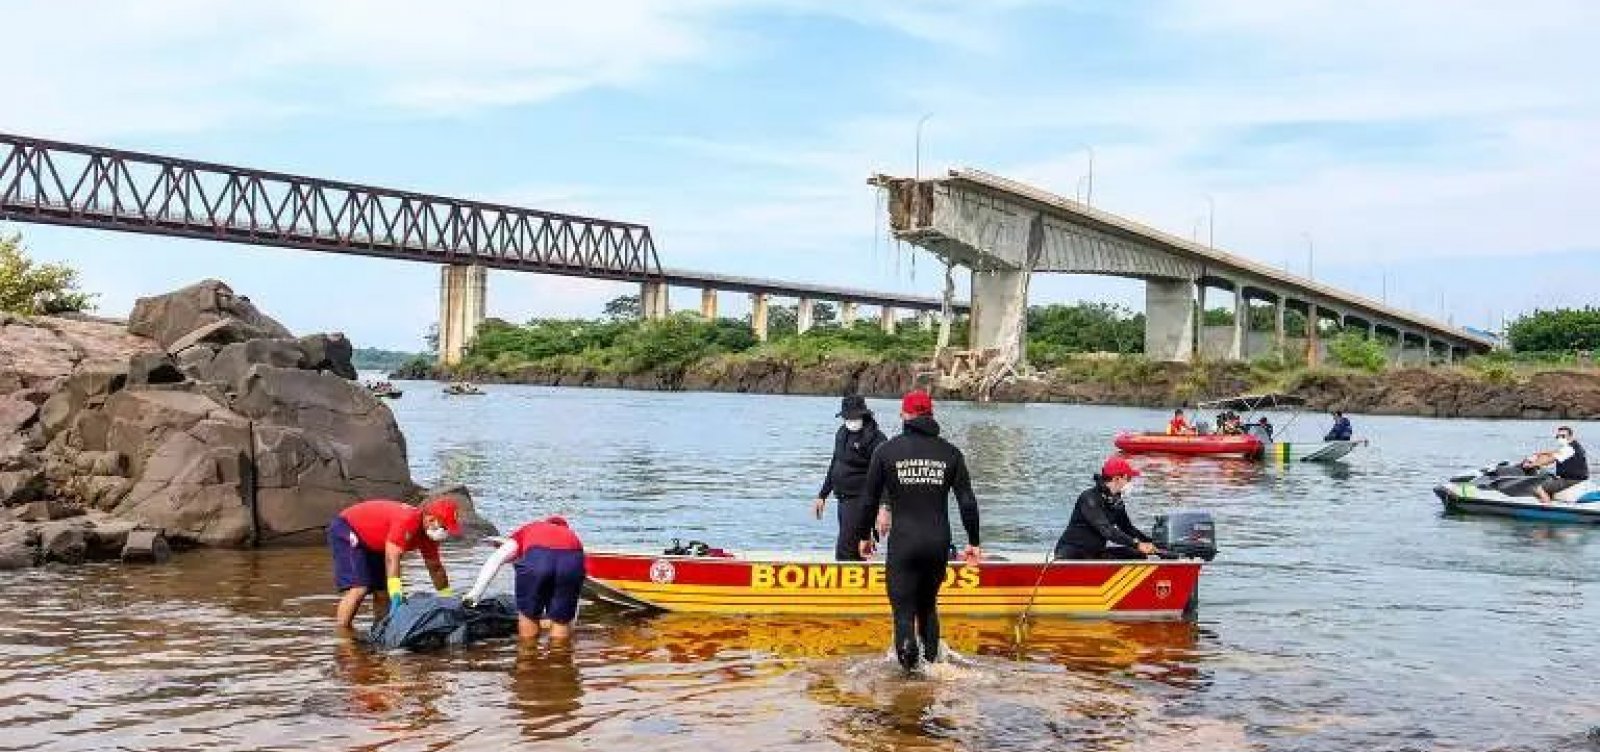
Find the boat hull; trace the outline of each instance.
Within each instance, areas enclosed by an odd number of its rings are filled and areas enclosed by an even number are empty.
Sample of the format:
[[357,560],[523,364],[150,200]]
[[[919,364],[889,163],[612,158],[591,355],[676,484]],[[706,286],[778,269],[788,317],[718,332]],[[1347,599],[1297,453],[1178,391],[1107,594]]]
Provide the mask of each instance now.
[[1549,522],[1600,524],[1600,503],[1591,502],[1579,503],[1555,501],[1549,504],[1541,504],[1536,498],[1522,497],[1511,497],[1467,484],[1438,485],[1434,492],[1448,511],[1466,514],[1491,515]]
[[1129,453],[1152,453],[1196,456],[1259,457],[1263,451],[1263,444],[1257,437],[1248,435],[1178,435],[1123,433],[1114,438],[1114,444],[1119,450]]
[[[891,613],[885,590],[886,572],[882,562],[841,562],[787,558],[712,558],[590,551],[587,555],[588,579],[586,589],[594,598],[626,606],[695,613],[741,615],[879,616]],[[1003,617],[1019,615],[1027,608],[1032,615],[1125,620],[1176,620],[1193,609],[1202,561],[1151,560],[1130,562],[987,562],[975,567],[952,562],[947,568],[939,603],[942,614]]]

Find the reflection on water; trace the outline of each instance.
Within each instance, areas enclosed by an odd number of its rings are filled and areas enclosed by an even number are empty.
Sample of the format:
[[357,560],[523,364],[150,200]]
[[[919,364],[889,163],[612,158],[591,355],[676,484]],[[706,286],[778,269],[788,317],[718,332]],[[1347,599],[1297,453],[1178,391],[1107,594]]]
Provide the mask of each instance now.
[[[1035,619],[1020,645],[1010,622],[946,619],[945,637],[960,659],[918,678],[905,678],[888,657],[885,621],[640,616],[589,606],[570,646],[502,642],[434,655],[374,654],[329,629],[334,600],[326,557],[320,549],[191,553],[165,568],[88,567],[15,573],[0,583],[0,749],[501,749],[534,742],[542,749],[1169,750],[1595,750],[1600,707],[1588,659],[1600,613],[1600,530],[1440,515],[1430,483],[1511,446],[1522,450],[1533,424],[1362,418],[1359,427],[1376,442],[1341,466],[1137,457],[1146,474],[1130,503],[1137,521],[1171,507],[1210,508],[1217,516],[1223,555],[1202,579],[1200,623],[1123,624]],[[689,535],[736,549],[828,548],[833,531],[810,517],[809,500],[820,483],[837,402],[829,399],[657,394],[491,387],[489,397],[454,401],[416,384],[396,406],[420,477],[471,484],[484,510],[504,526],[553,511],[569,515],[591,546],[657,544]],[[1116,429],[1160,424],[1161,412],[1088,407],[940,405],[947,434],[967,452],[982,505],[986,546],[1000,552],[1048,549]],[[484,552],[457,548],[446,555],[454,580],[470,578]]]

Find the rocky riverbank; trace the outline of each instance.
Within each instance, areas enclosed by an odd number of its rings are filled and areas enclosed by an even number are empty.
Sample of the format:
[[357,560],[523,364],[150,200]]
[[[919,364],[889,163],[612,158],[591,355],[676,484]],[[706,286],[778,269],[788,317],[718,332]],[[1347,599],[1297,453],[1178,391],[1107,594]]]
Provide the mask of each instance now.
[[[168,294],[139,300],[127,323],[84,317],[0,318],[0,568],[97,559],[164,560],[170,546],[245,546],[318,540],[323,527],[339,509],[366,497],[420,500],[426,494],[410,477],[404,438],[387,406],[354,381],[350,344],[340,333],[297,337],[220,281],[208,280]],[[464,489],[453,490],[468,506]]]
[[[1276,371],[1245,363],[1186,364],[1149,362],[1137,358],[1087,358],[1002,385],[992,397],[996,401],[1171,407],[1250,392],[1282,389],[1305,397],[1313,410],[1341,409],[1355,413],[1449,417],[1600,420],[1600,371],[1584,369],[1485,374],[1462,368],[1442,367],[1401,368],[1375,373],[1330,369]],[[827,395],[859,393],[875,397],[896,397],[918,384],[917,365],[839,358],[804,365],[773,358],[716,357],[679,370],[620,373],[591,368],[531,366],[508,373],[448,374],[432,369],[396,372],[395,378],[448,379],[462,378],[480,382],[645,390]],[[973,395],[955,392],[943,396],[966,400]]]

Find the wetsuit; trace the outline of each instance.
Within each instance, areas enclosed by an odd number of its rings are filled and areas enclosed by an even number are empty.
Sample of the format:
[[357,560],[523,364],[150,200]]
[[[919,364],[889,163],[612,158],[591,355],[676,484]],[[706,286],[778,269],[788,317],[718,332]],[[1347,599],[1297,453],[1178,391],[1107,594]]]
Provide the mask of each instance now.
[[939,435],[939,426],[931,416],[919,416],[905,422],[903,434],[884,443],[873,456],[867,476],[866,495],[856,527],[856,540],[868,539],[885,490],[890,498],[894,515],[886,546],[887,590],[893,612],[895,651],[902,666],[909,670],[917,667],[920,659],[937,660],[940,642],[937,601],[949,561],[951,542],[948,497],[954,491],[969,545],[979,546],[979,511],[962,453]]
[[1097,559],[1142,559],[1146,557],[1135,548],[1139,542],[1153,542],[1152,538],[1133,525],[1120,496],[1112,493],[1100,476],[1096,476],[1094,486],[1082,492],[1075,505],[1068,526],[1059,539],[1054,551],[1054,558],[1058,560]]
[[873,452],[887,440],[872,418],[867,416],[860,431],[851,432],[841,425],[836,433],[834,449],[828,472],[817,498],[825,499],[832,493],[837,493],[837,509],[838,531],[834,557],[841,561],[860,561],[859,540],[854,537],[855,528],[863,501],[867,474]]

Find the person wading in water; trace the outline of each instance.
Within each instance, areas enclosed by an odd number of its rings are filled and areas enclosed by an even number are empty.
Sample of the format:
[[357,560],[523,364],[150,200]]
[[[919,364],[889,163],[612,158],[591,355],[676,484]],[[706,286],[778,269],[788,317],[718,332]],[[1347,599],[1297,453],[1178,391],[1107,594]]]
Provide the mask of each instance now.
[[865,500],[856,524],[855,536],[863,559],[872,557],[875,546],[870,536],[885,491],[889,496],[894,519],[886,541],[887,592],[893,614],[895,653],[904,670],[913,671],[923,662],[938,659],[941,636],[936,604],[949,560],[952,540],[948,510],[948,496],[954,491],[968,542],[963,558],[969,566],[980,561],[979,510],[962,453],[939,435],[940,427],[934,419],[932,398],[924,391],[912,391],[903,398],[901,412],[904,431],[878,448],[872,459],[867,475]]
[[838,528],[834,557],[840,561],[860,561],[858,539],[854,538],[855,527],[863,502],[867,471],[873,454],[887,439],[879,428],[864,398],[858,394],[843,397],[838,416],[844,421],[836,432],[832,457],[825,480],[813,504],[814,516],[820,520],[824,512],[828,495],[836,493],[838,498],[837,520]]

